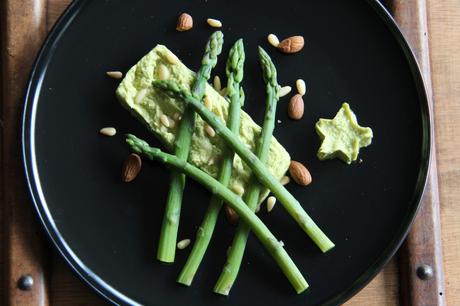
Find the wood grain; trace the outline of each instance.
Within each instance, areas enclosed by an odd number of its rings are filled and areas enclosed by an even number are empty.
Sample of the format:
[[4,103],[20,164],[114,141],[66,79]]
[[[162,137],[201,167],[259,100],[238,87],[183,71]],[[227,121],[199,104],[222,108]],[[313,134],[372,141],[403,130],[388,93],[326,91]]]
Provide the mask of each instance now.
[[[427,185],[421,202],[422,206],[400,252],[400,267],[401,301],[403,305],[418,305],[441,306],[445,305],[444,284],[440,223],[439,195],[436,146],[435,139],[432,139],[432,152]],[[410,1],[393,0],[391,6],[394,17],[413,49],[418,60],[425,82],[431,115],[433,115],[434,106],[432,96],[431,70],[429,54],[429,46],[428,42],[429,36],[427,22],[427,7],[426,0]],[[417,269],[423,268],[423,264],[431,267],[434,275],[428,279],[423,279],[417,275]],[[432,126],[432,137],[436,137]],[[434,123],[434,117],[432,116],[430,121]]]
[[[456,0],[428,0],[428,15],[433,87],[434,90],[436,131],[441,210],[442,232],[445,272],[446,283],[445,294],[447,301],[447,305],[460,305],[460,189],[457,184],[460,180],[460,132],[460,76],[460,2]],[[50,298],[50,305],[105,305],[104,301],[75,277],[66,264],[55,253],[52,263],[52,276],[50,280],[51,293]],[[378,276],[365,288],[346,304],[359,306],[366,305],[398,305],[398,273],[396,261],[392,260]],[[47,24],[48,30],[71,0],[48,0],[47,11]]]
[[434,92],[438,165],[440,193],[443,248],[446,286],[445,291],[447,305],[460,305],[460,184],[460,132],[460,69],[460,0],[446,0],[440,1],[430,0],[428,8],[432,77]]
[[[11,1],[7,0],[2,2],[2,83],[3,87],[2,112],[3,119],[2,142],[2,183],[5,232],[6,245],[3,256],[5,267],[4,284],[6,288],[5,301],[7,305],[48,305],[47,288],[44,275],[47,265],[45,259],[45,246],[42,241],[34,213],[26,190],[20,151],[20,126],[25,85],[33,62],[46,34],[46,0],[37,0]],[[27,274],[33,277],[34,284],[29,292],[18,289],[18,281],[22,275]]]

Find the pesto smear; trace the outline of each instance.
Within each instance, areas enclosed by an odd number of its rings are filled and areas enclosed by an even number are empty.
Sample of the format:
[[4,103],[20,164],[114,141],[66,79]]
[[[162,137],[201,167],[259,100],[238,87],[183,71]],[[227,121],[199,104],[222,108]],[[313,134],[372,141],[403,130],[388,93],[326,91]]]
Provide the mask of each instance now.
[[[167,149],[171,151],[176,136],[180,118],[185,110],[183,101],[167,96],[160,90],[152,87],[152,81],[159,79],[160,74],[167,75],[169,80],[173,81],[190,90],[196,74],[179,61],[173,62],[167,59],[173,56],[172,52],[162,45],[158,45],[133,66],[128,72],[117,89],[116,94],[121,104],[140,120],[163,142]],[[199,116],[196,121],[188,161],[213,177],[217,177],[223,154],[225,143],[218,135],[211,137],[206,132],[204,121]],[[290,162],[290,155],[273,136],[270,146],[267,167],[276,178],[281,179],[288,169]],[[241,141],[254,151],[256,141],[261,133],[261,129],[248,114],[242,111],[239,135]],[[235,155],[233,162],[233,169],[229,187],[234,190],[242,187],[245,191],[250,178],[251,171],[244,163],[239,156]],[[225,123],[227,119],[229,103],[207,83],[205,92],[205,96],[211,103],[207,107]],[[161,120],[162,114],[177,122],[166,127]],[[267,196],[268,189],[261,194],[260,201]],[[163,72],[167,69],[168,73]]]

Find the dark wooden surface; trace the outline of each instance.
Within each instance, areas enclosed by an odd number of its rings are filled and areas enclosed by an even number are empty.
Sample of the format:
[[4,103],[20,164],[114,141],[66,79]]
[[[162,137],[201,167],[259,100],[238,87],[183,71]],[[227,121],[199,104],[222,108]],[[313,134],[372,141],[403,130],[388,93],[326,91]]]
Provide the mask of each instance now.
[[[44,272],[47,267],[43,249],[46,248],[41,239],[25,185],[20,150],[20,119],[22,111],[22,102],[25,86],[31,66],[38,50],[47,32],[46,23],[46,0],[25,0],[21,1],[2,1],[2,18],[2,117],[3,121],[2,140],[2,192],[4,235],[6,242],[2,244],[4,267],[4,285],[6,289],[5,299],[7,304],[16,305],[48,305],[47,287]],[[31,290],[27,291],[19,290],[17,284],[21,276],[26,274],[31,275],[35,283]]]
[[[428,182],[422,202],[422,207],[399,254],[400,266],[401,302],[405,305],[445,305],[443,264],[441,239],[438,177],[436,147],[436,139],[432,140],[432,155]],[[427,9],[426,1],[404,1],[399,0],[391,2],[391,8],[395,18],[412,47],[416,55],[425,81],[431,112],[434,112],[431,71]],[[416,271],[426,265],[433,269],[433,275],[424,280]],[[434,129],[431,137],[435,137]],[[432,117],[432,121],[434,124],[434,117]]]
[[[450,55],[460,52],[460,35],[456,35],[460,25],[460,3],[456,0],[435,1],[429,0],[427,7],[424,0],[392,0],[392,6],[397,20],[417,53],[425,75],[430,76],[430,61],[433,65],[436,129],[438,161],[440,165],[439,172],[435,169],[432,173],[439,173],[441,192],[441,203],[447,203],[447,207],[442,205],[439,212],[439,203],[437,175],[430,175],[428,193],[424,200],[424,209],[410,234],[404,250],[400,254],[399,266],[403,268],[398,274],[395,259],[364,289],[346,305],[396,305],[399,298],[399,275],[402,287],[411,289],[400,296],[405,303],[417,305],[442,305],[446,296],[449,305],[460,305],[460,218],[457,210],[460,205],[460,194],[456,187],[460,178],[460,158],[457,149],[460,139],[453,127],[459,127],[460,109],[458,90],[460,86],[460,62]],[[43,304],[60,305],[101,305],[106,303],[80,282],[58,256],[38,234],[40,230],[36,223],[25,191],[19,157],[19,143],[18,130],[24,85],[32,62],[45,34],[71,0],[4,0],[1,5],[2,55],[2,117],[3,121],[2,138],[2,206],[6,208],[0,216],[1,224],[6,225],[0,233],[1,244],[7,236],[13,248],[2,248],[0,259],[1,271],[7,271],[1,281],[0,297],[9,297],[12,305],[38,305]],[[447,290],[443,290],[441,252],[434,243],[440,234],[437,221],[440,212],[442,218]],[[433,264],[436,277],[427,282],[422,282],[416,278],[414,270],[419,263]],[[29,292],[21,292],[16,287],[16,280],[24,273],[32,273],[35,277],[34,289]],[[429,57],[429,50],[434,57]]]

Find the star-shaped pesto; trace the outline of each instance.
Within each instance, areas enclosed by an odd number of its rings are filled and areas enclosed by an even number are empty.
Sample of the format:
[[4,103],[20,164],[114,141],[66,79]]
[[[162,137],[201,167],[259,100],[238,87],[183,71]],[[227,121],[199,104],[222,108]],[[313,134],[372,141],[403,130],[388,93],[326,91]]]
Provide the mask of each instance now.
[[357,159],[360,148],[365,147],[371,144],[373,133],[370,127],[361,127],[358,123],[355,115],[350,108],[349,103],[344,103],[333,119],[320,119],[316,124],[316,130],[322,142],[317,154],[318,158],[321,160],[339,158],[348,164]]

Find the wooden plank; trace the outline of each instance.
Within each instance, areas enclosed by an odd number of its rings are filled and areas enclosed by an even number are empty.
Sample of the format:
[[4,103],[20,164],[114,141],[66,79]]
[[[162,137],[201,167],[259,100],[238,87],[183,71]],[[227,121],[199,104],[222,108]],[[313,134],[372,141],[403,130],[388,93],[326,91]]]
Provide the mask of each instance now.
[[[400,269],[401,301],[403,305],[445,305],[443,264],[442,259],[442,247],[440,225],[437,162],[435,140],[432,139],[432,153],[428,181],[422,201],[422,207],[417,216],[405,242],[400,252]],[[433,108],[431,75],[429,51],[426,0],[409,1],[395,0],[390,3],[394,17],[413,49],[418,60],[425,81],[431,114],[433,114]],[[433,116],[430,121],[434,124]]]
[[[34,213],[27,192],[23,175],[23,170],[20,151],[20,125],[25,87],[32,64],[46,34],[46,0],[26,0],[22,1],[6,0],[2,2],[2,91],[3,95],[2,104],[3,127],[2,132],[2,164],[3,204],[5,220],[5,237],[7,242],[4,254],[5,273],[4,282],[6,301],[6,305],[48,305],[48,298],[44,272],[46,265],[44,253],[45,245],[42,241]],[[30,275],[34,281],[29,291],[19,289],[18,282],[24,275]]]
[[441,210],[441,216],[445,278],[445,294],[448,305],[460,305],[460,190],[459,186],[460,178],[460,58],[460,0],[429,0],[428,5],[428,15],[429,25],[432,77],[434,91],[436,132]]

